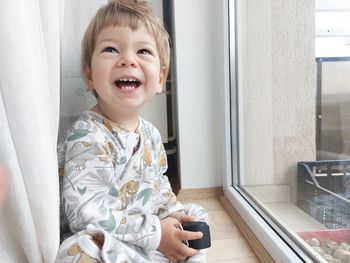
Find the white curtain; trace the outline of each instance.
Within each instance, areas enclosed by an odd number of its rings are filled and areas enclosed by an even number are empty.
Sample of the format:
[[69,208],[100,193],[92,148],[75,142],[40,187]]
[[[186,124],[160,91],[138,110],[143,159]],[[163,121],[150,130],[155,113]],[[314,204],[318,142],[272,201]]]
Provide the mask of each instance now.
[[59,52],[59,0],[2,0],[0,6],[0,157],[0,161],[7,165],[11,173],[10,189],[7,199],[0,209],[0,262],[31,262],[35,263],[46,262],[54,262],[59,243],[59,202],[56,148],[59,112],[59,75],[60,71]]
[[87,93],[85,85],[81,77],[80,64],[80,51],[81,41],[86,28],[100,6],[107,3],[107,0],[96,0],[92,1],[80,0],[63,0],[64,6],[62,14],[61,27],[62,30],[61,35],[61,98],[60,119],[59,136],[60,138],[64,133],[81,114],[84,111],[89,109],[96,104],[95,98]]

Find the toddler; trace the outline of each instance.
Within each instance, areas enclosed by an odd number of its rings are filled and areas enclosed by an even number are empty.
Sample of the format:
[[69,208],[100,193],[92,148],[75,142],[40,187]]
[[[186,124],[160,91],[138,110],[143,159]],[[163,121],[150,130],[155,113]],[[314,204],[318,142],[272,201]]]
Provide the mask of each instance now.
[[72,234],[62,242],[56,259],[56,263],[67,262],[131,262],[205,262],[205,251],[189,248],[184,241],[202,238],[202,232],[181,231],[181,224],[192,221],[207,221],[207,213],[197,205],[183,205],[178,202],[164,173],[167,169],[167,158],[158,130],[149,122],[139,116],[143,107],[155,94],[160,92],[167,77],[169,66],[169,42],[168,35],[162,23],[152,12],[146,1],[134,0],[110,0],[108,4],[100,8],[86,30],[82,43],[81,68],[88,90],[96,96],[97,104],[91,109],[83,113],[67,132],[58,146],[58,154],[61,179],[61,205],[64,217]]

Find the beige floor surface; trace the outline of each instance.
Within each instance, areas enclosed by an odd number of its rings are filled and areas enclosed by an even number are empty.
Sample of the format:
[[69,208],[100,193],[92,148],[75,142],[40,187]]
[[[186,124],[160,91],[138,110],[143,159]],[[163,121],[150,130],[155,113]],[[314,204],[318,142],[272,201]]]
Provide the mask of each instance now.
[[207,263],[260,263],[250,246],[245,239],[242,234],[218,199],[214,197],[209,198],[204,198],[187,201],[182,200],[182,203],[196,203],[204,207],[208,211],[212,243],[212,247],[208,249]]

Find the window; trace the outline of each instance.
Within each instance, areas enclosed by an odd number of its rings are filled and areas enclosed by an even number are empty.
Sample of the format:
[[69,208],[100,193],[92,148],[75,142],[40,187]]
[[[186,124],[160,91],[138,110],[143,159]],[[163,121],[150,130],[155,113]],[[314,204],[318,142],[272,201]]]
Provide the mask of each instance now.
[[350,76],[349,46],[350,26],[350,1],[344,1],[308,1],[238,1],[228,1],[229,8],[230,74],[230,100],[226,100],[228,109],[231,134],[230,138],[231,146],[226,152],[231,165],[227,173],[233,176],[227,180],[225,193],[272,256],[278,262],[331,262],[335,258],[345,261],[345,256],[348,252],[337,250],[350,245]]
[[350,159],[349,133],[350,115],[350,87],[350,5],[350,1],[316,1],[315,24],[316,28],[315,31],[315,51],[317,67],[317,130],[316,139],[317,159],[321,160],[336,159]]

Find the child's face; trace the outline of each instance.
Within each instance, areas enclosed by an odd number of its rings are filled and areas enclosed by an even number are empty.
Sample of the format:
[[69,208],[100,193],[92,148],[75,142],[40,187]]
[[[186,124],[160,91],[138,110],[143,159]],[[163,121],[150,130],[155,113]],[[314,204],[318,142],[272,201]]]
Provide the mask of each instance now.
[[97,90],[98,96],[98,103],[110,112],[122,113],[125,112],[138,114],[144,104],[154,95],[162,90],[162,85],[165,79],[165,69],[161,68],[156,43],[153,36],[147,31],[145,27],[141,26],[133,32],[129,27],[117,27],[109,26],[101,30],[97,37],[94,51],[92,56],[91,69],[87,69],[88,83],[89,88]]

